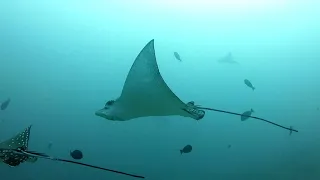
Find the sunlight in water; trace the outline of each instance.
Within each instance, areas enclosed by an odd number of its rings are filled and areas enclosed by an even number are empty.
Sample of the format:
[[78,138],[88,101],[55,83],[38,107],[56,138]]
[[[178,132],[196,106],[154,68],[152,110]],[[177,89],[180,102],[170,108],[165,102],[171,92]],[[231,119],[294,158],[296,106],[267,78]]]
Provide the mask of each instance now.
[[151,1],[143,1],[148,4],[151,3],[156,5],[160,8],[182,8],[186,10],[191,10],[204,11],[212,10],[213,11],[222,11],[226,9],[238,11],[239,10],[255,10],[260,9],[260,10],[264,9],[264,10],[272,8],[278,8],[283,5],[287,4],[287,0],[155,0]]
[[215,14],[226,13],[230,15],[243,14],[251,14],[269,12],[282,11],[292,7],[291,6],[296,1],[282,0],[96,0],[85,3],[78,3],[72,4],[73,9],[77,7],[86,10],[91,9],[96,12],[97,10],[103,12],[108,12],[109,14],[112,12],[119,14],[124,18],[128,12],[132,14],[129,16],[141,14],[145,15],[149,14],[149,16],[153,15],[157,15],[159,17],[170,16],[173,18],[176,16],[194,17],[198,17],[202,15],[209,16]]

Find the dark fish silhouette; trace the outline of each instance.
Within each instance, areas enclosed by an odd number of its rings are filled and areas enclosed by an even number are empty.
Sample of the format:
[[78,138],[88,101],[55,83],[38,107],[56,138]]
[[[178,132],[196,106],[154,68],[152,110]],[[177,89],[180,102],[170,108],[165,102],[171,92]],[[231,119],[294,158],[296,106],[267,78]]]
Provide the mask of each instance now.
[[39,158],[69,163],[75,164],[79,165],[93,168],[107,171],[111,172],[125,175],[138,178],[146,178],[142,176],[140,176],[118,171],[100,167],[87,164],[68,160],[52,157],[47,155],[43,153],[40,153],[28,150],[28,145],[30,134],[31,125],[29,127],[25,129],[25,130],[13,137],[5,141],[0,143],[0,163],[4,163],[12,167],[18,166],[20,164],[26,162],[32,162],[32,163],[36,162]]
[[192,146],[191,145],[187,145],[181,150],[180,151],[181,154],[186,153],[190,153],[192,150]]
[[77,159],[78,160],[83,158],[83,153],[79,150],[75,150],[70,152],[70,155],[73,159]]
[[231,148],[231,145],[229,143],[228,148]]
[[252,90],[255,90],[255,88],[252,84],[248,79],[245,79],[244,82],[248,87],[252,88]]
[[180,55],[176,52],[174,52],[174,55],[177,60],[182,61]]
[[0,110],[5,110],[8,106],[11,100],[10,99],[9,97],[7,100],[2,103],[0,108],[2,109]]
[[248,119],[249,117],[250,119],[251,114],[255,111],[252,109],[250,110],[245,112],[241,114],[241,121],[244,121]]

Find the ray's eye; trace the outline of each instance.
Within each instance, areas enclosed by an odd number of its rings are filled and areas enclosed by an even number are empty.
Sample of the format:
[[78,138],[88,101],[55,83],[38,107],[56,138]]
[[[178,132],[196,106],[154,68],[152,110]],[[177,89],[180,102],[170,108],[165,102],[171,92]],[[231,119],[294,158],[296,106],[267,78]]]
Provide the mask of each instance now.
[[113,100],[108,101],[105,105],[105,106],[109,106],[113,105],[115,101]]

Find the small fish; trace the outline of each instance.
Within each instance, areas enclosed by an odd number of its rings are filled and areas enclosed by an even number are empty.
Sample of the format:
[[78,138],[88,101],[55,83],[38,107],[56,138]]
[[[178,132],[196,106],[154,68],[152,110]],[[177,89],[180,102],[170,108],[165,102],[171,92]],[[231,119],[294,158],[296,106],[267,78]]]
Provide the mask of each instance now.
[[190,153],[192,150],[192,146],[191,145],[187,145],[181,150],[180,151],[181,154],[186,153]]
[[245,112],[241,114],[241,121],[245,121],[246,120],[250,117],[247,116],[251,116],[251,114],[255,111],[252,109],[250,110]]
[[255,88],[252,84],[248,79],[245,79],[244,82],[248,87],[252,88],[252,90],[255,90]]
[[2,103],[0,108],[2,109],[0,110],[5,110],[8,106],[11,100],[10,99],[9,97],[7,100]]
[[231,148],[231,145],[229,143],[228,148]]
[[71,157],[78,160],[83,158],[83,155],[81,151],[79,150],[73,150],[75,151],[70,151],[70,156],[73,156]]
[[174,55],[177,60],[182,61],[179,54],[176,52],[174,52]]

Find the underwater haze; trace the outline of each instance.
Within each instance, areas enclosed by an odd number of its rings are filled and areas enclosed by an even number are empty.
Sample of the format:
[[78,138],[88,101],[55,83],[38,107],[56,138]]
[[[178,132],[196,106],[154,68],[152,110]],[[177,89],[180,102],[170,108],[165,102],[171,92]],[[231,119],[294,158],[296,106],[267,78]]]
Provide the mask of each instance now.
[[[81,162],[142,175],[151,180],[320,180],[320,174],[320,25],[320,1],[312,0],[124,0],[0,0],[0,102],[11,99],[7,109],[0,112],[0,142],[13,136],[32,124],[29,150],[45,153],[55,157],[70,159],[70,151],[80,148],[83,153]],[[95,115],[96,111],[104,106],[106,102],[119,97],[131,66],[142,48],[153,38],[155,45],[155,52],[161,75],[172,91],[185,103],[192,101],[202,106],[240,113],[253,109],[253,116],[261,117],[285,126],[297,129],[299,133],[289,131],[255,119],[241,121],[240,117],[206,110],[206,116],[198,121],[191,118],[176,116],[142,117],[126,121],[111,121]],[[75,165],[40,159],[34,164],[24,163],[15,168],[0,163],[0,179],[23,180],[129,180],[135,178]],[[219,59],[231,52],[236,64],[220,63]],[[180,150],[188,144],[192,145],[192,152],[180,154]],[[244,79],[249,79],[255,87],[254,91],[244,84]],[[175,59],[174,52],[178,52],[182,61]]]

